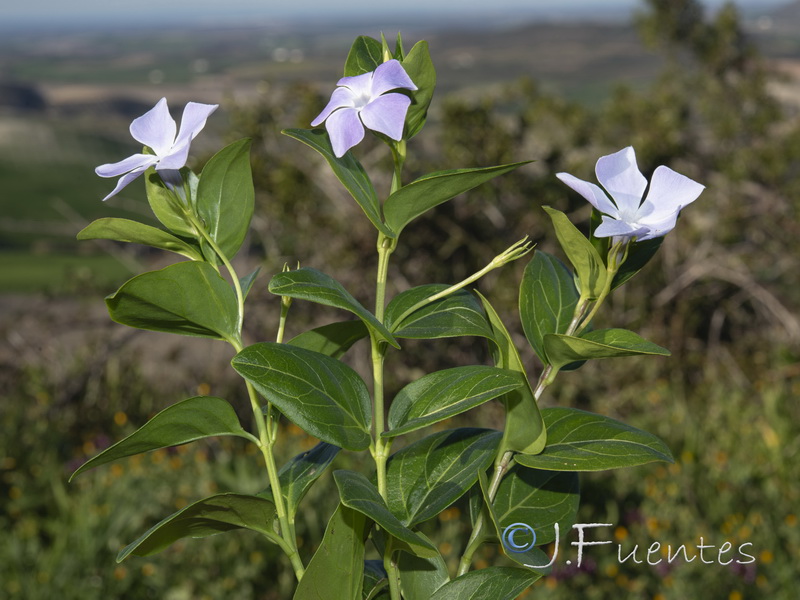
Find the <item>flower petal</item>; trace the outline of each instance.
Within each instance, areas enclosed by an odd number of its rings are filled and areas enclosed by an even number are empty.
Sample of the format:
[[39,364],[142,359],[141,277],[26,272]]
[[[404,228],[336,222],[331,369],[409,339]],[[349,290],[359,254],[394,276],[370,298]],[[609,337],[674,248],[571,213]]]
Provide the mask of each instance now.
[[594,237],[635,237],[648,231],[647,227],[642,227],[637,225],[633,225],[622,220],[614,219],[603,215],[601,224],[594,230]]
[[616,207],[607,196],[600,187],[592,183],[581,180],[567,173],[558,173],[556,176],[562,181],[585,198],[595,208],[600,212],[615,218],[619,217],[619,213]]
[[639,241],[643,241],[663,236],[670,232],[675,227],[680,210],[676,210],[674,213],[659,221],[650,222],[650,221],[639,223],[646,227],[647,231],[643,234],[638,236]]
[[130,132],[134,139],[146,146],[152,148],[156,155],[160,157],[167,154],[175,141],[176,133],[176,124],[169,113],[166,99],[162,98],[153,108],[143,115],[135,119],[130,126]]
[[391,93],[377,97],[361,110],[360,115],[364,125],[370,129],[384,134],[393,139],[398,141],[402,138],[406,114],[411,101],[408,97],[401,94]]
[[332,113],[327,119],[325,124],[330,138],[334,153],[337,158],[341,158],[348,150],[360,142],[364,137],[365,133],[364,128],[359,118],[357,110],[352,108],[342,108]]
[[188,141],[180,146],[174,146],[167,155],[161,158],[155,167],[157,171],[166,170],[178,170],[186,165],[190,148],[190,144],[188,140]]
[[354,98],[362,97],[369,98],[371,94],[373,75],[374,77],[374,72],[370,72],[359,75],[341,78],[337,83],[338,86],[343,86],[351,90]]
[[204,127],[209,116],[218,108],[218,104],[205,104],[193,102],[189,102],[185,106],[181,120],[180,128],[173,148],[190,143],[199,133]]
[[355,94],[349,88],[339,87],[334,90],[328,103],[321,113],[310,123],[315,127],[321,124],[336,110],[340,108],[350,108],[354,107]]
[[665,166],[660,166],[655,171],[652,178],[647,196],[639,211],[638,220],[646,223],[663,220],[684,207],[696,200],[706,187],[680,174]]
[[392,90],[400,88],[411,90],[418,90],[417,86],[411,80],[398,60],[393,59],[379,65],[374,72],[374,75],[372,79],[371,94],[373,98]]
[[636,163],[635,153],[633,147],[628,147],[618,152],[600,158],[596,165],[596,175],[598,180],[609,193],[620,210],[622,214],[633,216],[640,204],[647,185],[647,180],[640,172]]
[[95,173],[99,176],[108,178],[119,176],[139,168],[146,168],[151,165],[155,164],[158,160],[157,156],[141,154],[135,154],[116,163],[112,163],[100,165],[95,169]]
[[113,191],[106,196],[103,200],[104,201],[115,195],[131,182],[142,174],[147,168],[147,166],[142,166],[136,168],[125,174],[119,179]]

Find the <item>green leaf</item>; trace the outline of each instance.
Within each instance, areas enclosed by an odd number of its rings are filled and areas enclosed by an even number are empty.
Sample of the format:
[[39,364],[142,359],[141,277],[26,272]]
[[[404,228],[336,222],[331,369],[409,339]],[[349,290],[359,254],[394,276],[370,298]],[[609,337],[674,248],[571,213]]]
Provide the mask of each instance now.
[[[377,598],[386,591],[388,584],[387,575],[381,560],[365,560],[364,565],[364,581],[362,595],[363,600],[373,600]],[[404,553],[402,556],[410,556]]]
[[240,278],[240,285],[244,298],[247,297],[259,273],[260,273],[261,267],[258,267],[257,269],[248,275]]
[[238,251],[246,235],[254,211],[254,189],[250,161],[250,139],[242,139],[227,146],[215,154],[206,164],[201,174],[197,190],[196,209],[204,224],[206,230],[228,259],[232,259]]
[[527,467],[550,470],[569,471],[596,471],[635,466],[657,461],[674,462],[671,454],[664,442],[654,435],[608,417],[570,408],[544,408],[543,413],[548,433],[548,443],[543,452],[535,456],[516,455],[517,462]]
[[387,533],[395,538],[394,547],[424,558],[434,557],[439,553],[428,540],[422,538],[402,524],[389,509],[375,486],[362,474],[345,470],[338,470],[333,473],[338,488],[342,504],[357,511],[361,512],[383,528]]
[[597,251],[598,255],[606,262],[612,239],[611,237],[595,237],[595,232],[602,222],[602,214],[596,209],[593,208],[591,214],[589,225],[590,234],[589,239],[590,241]]
[[359,317],[373,333],[396,348],[400,347],[394,337],[376,317],[359,303],[343,286],[331,277],[319,271],[309,268],[303,268],[292,271],[283,272],[275,275],[270,282],[269,291],[277,295],[301,299],[349,311]]
[[503,165],[481,168],[473,168],[439,171],[428,174],[404,186],[389,196],[384,205],[384,213],[387,225],[398,235],[409,222],[436,206],[481,184],[531,162],[525,161]]
[[369,392],[361,377],[351,368],[337,360],[321,354],[284,344],[266,342],[252,345],[244,349],[232,359],[232,366],[265,398],[273,404],[291,421],[312,435],[326,442],[351,450],[364,450],[369,446],[371,417]]
[[517,464],[512,467],[500,483],[494,503],[494,509],[500,531],[512,524],[523,523],[532,527],[536,534],[536,545],[544,545],[555,540],[554,524],[558,523],[562,532],[571,527],[576,517],[579,503],[579,482],[577,473],[550,471],[526,468]]
[[387,41],[385,36],[383,32],[381,32],[381,55],[384,59],[387,55],[393,58],[396,58],[390,49]]
[[464,412],[494,398],[520,387],[522,383],[517,373],[494,367],[478,365],[452,368],[426,375],[404,387],[392,401],[388,418],[390,431],[382,433],[383,437],[392,437],[422,428]]
[[339,452],[340,448],[325,442],[320,442],[311,449],[297,455],[282,467],[279,473],[280,486],[286,501],[287,510],[291,518],[295,515],[300,502],[312,485],[324,472]]
[[242,437],[258,443],[256,439],[242,428],[233,407],[224,399],[206,396],[197,396],[177,403],[161,411],[133,433],[101,452],[85,463],[71,475],[70,480],[85,471],[121,458],[161,448],[181,445],[203,438],[228,435]]
[[533,258],[526,267],[520,286],[519,305],[521,321],[526,337],[539,358],[546,365],[550,364],[544,349],[544,336],[548,334],[563,334],[567,332],[575,311],[579,297],[572,275],[567,268],[556,258],[544,252],[536,250]]
[[403,44],[401,33],[398,31],[395,48],[394,57],[402,62],[405,57],[404,49]]
[[600,295],[606,282],[607,274],[606,266],[592,243],[573,225],[565,214],[549,207],[543,207],[552,220],[559,243],[575,269],[579,282],[579,288],[583,297],[590,300],[595,299]]
[[[409,92],[412,100],[406,116],[405,139],[411,139],[421,130],[425,123],[428,111],[436,85],[436,72],[430,56],[428,45],[426,41],[418,41],[401,61],[402,66],[412,81],[419,89]],[[402,52],[402,44],[398,34],[398,46]]]
[[615,276],[612,283],[611,290],[615,289],[623,284],[637,273],[653,258],[663,242],[664,238],[663,236],[654,239],[631,243],[629,247],[627,258],[621,266]]
[[296,589],[293,600],[330,600],[334,589],[337,596],[348,600],[361,598],[362,593],[364,569],[365,542],[371,524],[363,514],[340,504],[328,523],[322,542],[309,563],[303,576]]
[[202,260],[202,255],[197,247],[191,245],[185,241],[163,230],[131,220],[119,218],[103,218],[93,222],[78,233],[77,240],[83,240],[102,239],[141,244],[177,253],[193,260]]
[[181,262],[157,271],[145,273],[129,280],[116,292],[105,299],[112,319],[121,324],[142,329],[234,341],[238,336],[237,324],[238,304],[233,289],[210,264],[199,262]]
[[479,472],[484,471],[489,467],[495,457],[501,433],[493,430],[462,428],[435,433],[404,448],[391,456],[387,464],[388,505],[393,514],[405,525],[410,527],[434,517],[447,508],[470,489],[477,480]]
[[548,556],[539,548],[534,545],[522,551],[509,552],[503,541],[505,530],[500,524],[494,507],[489,499],[489,483],[486,474],[482,472],[479,477],[479,486],[480,494],[477,496],[483,500],[479,508],[488,519],[491,533],[485,535],[486,539],[493,540],[503,545],[504,554],[512,561],[527,568],[538,567],[533,570],[542,575],[550,574],[552,570]]
[[490,345],[496,366],[518,373],[522,383],[520,387],[506,394],[502,398],[506,408],[506,419],[503,439],[499,452],[513,451],[528,454],[536,454],[544,448],[546,441],[546,430],[535,398],[521,360],[510,336],[499,316],[486,298],[479,294],[493,330],[493,337]]
[[303,129],[285,129],[282,133],[305,144],[320,153],[328,163],[336,176],[363,210],[367,217],[377,229],[389,237],[395,238],[395,234],[383,223],[379,201],[372,183],[364,168],[351,152],[347,152],[341,158],[337,158],[334,153],[327,133],[322,129],[307,130]]
[[474,295],[463,289],[410,312],[412,308],[420,302],[450,287],[443,284],[429,284],[407,290],[395,296],[386,308],[385,322],[390,331],[398,338],[419,339],[431,339],[464,336],[479,336],[491,339],[494,335],[481,305]]
[[[183,206],[174,193],[166,188],[154,167],[150,167],[144,173],[146,194],[151,209],[158,220],[173,233],[193,239],[198,238],[199,234],[187,220],[183,212],[189,208]],[[181,174],[186,172],[182,169]]]
[[670,352],[666,349],[642,338],[633,332],[622,329],[603,329],[589,332],[579,337],[551,334],[546,335],[544,339],[545,351],[555,369],[565,365],[580,360],[618,357],[640,355],[654,355],[669,356]]
[[440,588],[430,596],[430,600],[515,600],[519,594],[539,579],[540,575],[529,569],[524,569],[513,567],[491,567],[469,572],[451,581]]
[[159,552],[181,538],[200,538],[236,529],[250,529],[263,534],[273,540],[278,538],[272,527],[276,516],[275,505],[269,500],[255,496],[229,493],[212,496],[189,505],[161,521],[119,552],[117,561],[121,562],[130,555],[147,556]]
[[[436,556],[429,558],[420,558],[407,553],[401,553],[398,560],[398,566],[400,581],[400,589],[404,600],[429,600],[431,594],[450,581],[447,565],[439,552]],[[424,534],[417,532],[419,536],[430,541]]]
[[355,343],[369,335],[366,325],[360,320],[353,320],[333,323],[307,331],[297,336],[288,342],[290,345],[321,353],[337,359],[344,355]]
[[379,65],[383,63],[383,48],[381,42],[373,38],[361,35],[357,37],[351,47],[346,60],[344,70],[344,76],[347,77],[355,76],[374,71]]

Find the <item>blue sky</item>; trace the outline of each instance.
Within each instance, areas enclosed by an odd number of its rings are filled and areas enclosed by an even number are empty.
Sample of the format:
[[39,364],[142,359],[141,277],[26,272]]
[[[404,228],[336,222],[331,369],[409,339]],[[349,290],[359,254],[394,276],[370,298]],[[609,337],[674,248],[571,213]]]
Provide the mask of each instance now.
[[[43,24],[62,23],[71,25],[134,21],[139,24],[164,22],[224,22],[232,23],[256,20],[265,23],[278,19],[299,19],[311,17],[316,19],[371,18],[387,15],[410,17],[429,15],[444,17],[449,14],[463,18],[471,15],[493,17],[498,21],[507,21],[515,15],[521,16],[569,14],[577,11],[583,14],[602,16],[612,9],[616,13],[642,5],[641,0],[491,0],[400,0],[396,2],[383,2],[375,0],[137,0],[133,2],[120,0],[0,0],[0,28],[12,27],[18,24]],[[768,8],[789,2],[789,0],[737,0],[743,8]],[[724,0],[703,0],[709,6],[720,5]]]

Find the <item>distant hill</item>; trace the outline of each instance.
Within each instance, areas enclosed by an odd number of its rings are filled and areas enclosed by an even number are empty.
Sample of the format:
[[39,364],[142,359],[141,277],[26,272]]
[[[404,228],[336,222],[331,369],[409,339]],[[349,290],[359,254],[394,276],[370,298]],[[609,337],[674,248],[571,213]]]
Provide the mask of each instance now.
[[795,1],[775,9],[765,15],[771,20],[771,27],[782,32],[794,31],[795,35],[800,25],[800,0]]
[[35,86],[27,84],[6,82],[0,81],[0,109],[9,109],[27,111],[40,111],[46,109],[46,104],[44,99]]

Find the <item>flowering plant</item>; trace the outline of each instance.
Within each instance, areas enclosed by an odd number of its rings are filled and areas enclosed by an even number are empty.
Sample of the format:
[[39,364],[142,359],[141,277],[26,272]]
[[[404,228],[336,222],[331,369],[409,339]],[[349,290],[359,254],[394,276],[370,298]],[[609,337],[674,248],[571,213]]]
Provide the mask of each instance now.
[[[668,355],[667,350],[624,329],[592,329],[594,317],[609,294],[643,267],[658,249],[658,238],[674,227],[679,209],[695,199],[703,187],[663,167],[655,173],[648,197],[641,202],[646,183],[636,167],[632,148],[599,160],[598,176],[614,202],[597,186],[564,174],[558,176],[593,203],[595,230],[587,239],[562,212],[545,207],[570,266],[521,239],[464,281],[421,285],[387,298],[388,265],[406,226],[434,207],[527,163],[434,171],[408,183],[402,180],[408,141],[423,128],[437,79],[425,41],[405,53],[400,38],[392,51],[385,40],[358,37],[349,53],[340,86],[312,125],[326,124],[323,129],[289,129],[283,133],[318,151],[376,229],[378,264],[373,311],[329,275],[308,267],[274,273],[267,287],[282,300],[276,342],[245,343],[243,324],[246,299],[259,271],[240,277],[232,264],[251,222],[254,194],[246,139],[232,143],[211,158],[198,176],[184,166],[191,142],[215,106],[188,104],[178,136],[163,100],[131,126],[132,135],[153,150],[98,169],[100,176],[123,176],[112,195],[143,172],[149,204],[165,230],[125,219],[100,219],[78,236],[142,243],[182,255],[189,260],[132,278],[105,300],[112,319],[127,326],[226,341],[237,352],[231,363],[247,389],[255,429],[247,432],[229,401],[208,395],[189,398],[161,411],[134,433],[90,459],[72,475],[135,454],[215,436],[237,436],[256,446],[266,470],[265,490],[257,495],[227,492],[200,499],[161,520],[120,551],[119,560],[153,554],[184,537],[201,537],[236,529],[253,529],[284,552],[297,580],[295,600],[383,598],[413,600],[512,599],[549,571],[542,547],[577,519],[579,473],[673,460],[668,449],[657,437],[605,416],[566,407],[540,408],[539,399],[561,370],[576,369],[587,360],[638,355]],[[466,335],[489,347],[493,363],[447,368],[412,380],[391,399],[384,392],[384,360],[408,339],[432,340]],[[510,334],[487,296],[468,288],[486,273],[531,255],[520,284],[519,309],[525,336],[543,366],[533,386]],[[303,514],[302,499],[343,451],[370,455],[367,472],[339,469],[331,474],[340,501],[313,556],[300,552],[295,523]],[[419,527],[461,500],[469,505],[468,535],[453,566]],[[394,166],[390,192],[383,201],[353,151],[367,127],[389,146]],[[283,339],[292,301],[306,301],[350,313],[351,317]],[[440,428],[447,420],[495,399],[505,410],[504,428]],[[285,418],[320,442],[279,467],[276,456],[282,442],[278,423]],[[473,557],[483,545],[501,542],[507,553],[503,563],[473,570]],[[340,358],[359,347],[370,352],[371,386]],[[398,439],[427,430],[426,435],[393,451]],[[367,560],[367,548],[373,546],[382,560]]]

